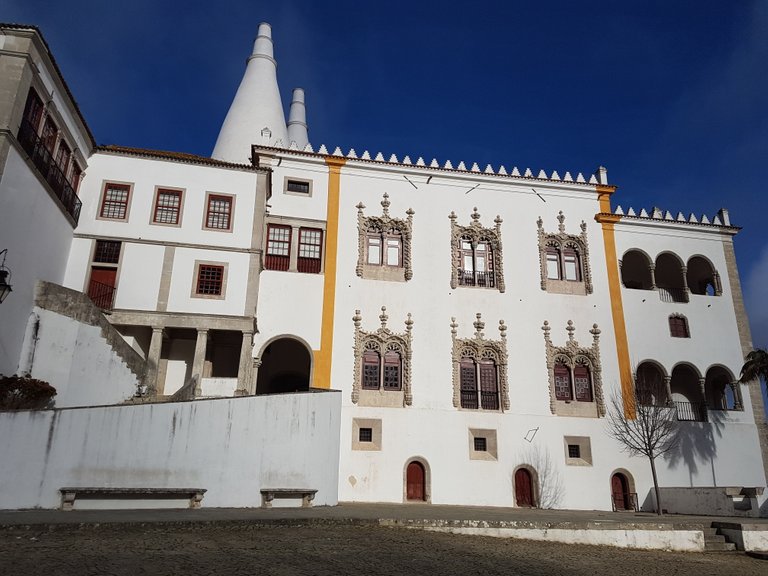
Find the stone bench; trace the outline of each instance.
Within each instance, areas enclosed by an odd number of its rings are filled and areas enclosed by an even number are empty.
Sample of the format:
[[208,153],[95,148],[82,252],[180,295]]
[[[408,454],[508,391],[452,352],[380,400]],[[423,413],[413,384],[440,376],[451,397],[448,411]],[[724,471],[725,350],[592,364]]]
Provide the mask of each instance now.
[[91,499],[111,499],[130,500],[161,499],[189,499],[189,508],[199,508],[204,495],[207,490],[200,488],[125,488],[103,487],[66,487],[60,488],[61,498],[61,510],[73,510],[76,498]]
[[267,489],[261,489],[262,503],[262,508],[272,508],[272,502],[275,498],[284,499],[302,499],[302,508],[310,507],[317,491],[316,489],[286,488],[271,488]]

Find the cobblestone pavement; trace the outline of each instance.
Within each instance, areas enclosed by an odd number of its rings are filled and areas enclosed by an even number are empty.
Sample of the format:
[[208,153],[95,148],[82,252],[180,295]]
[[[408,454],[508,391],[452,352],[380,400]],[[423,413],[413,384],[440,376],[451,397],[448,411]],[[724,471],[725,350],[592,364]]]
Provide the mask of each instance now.
[[196,526],[114,526],[61,528],[52,531],[18,530],[0,531],[0,573],[4,576],[132,576],[155,575],[205,576],[214,575],[313,575],[364,574],[368,576],[411,574],[536,576],[580,575],[747,576],[768,575],[768,562],[750,558],[741,553],[682,553],[624,550],[606,547],[569,545],[487,537],[454,535],[417,530],[371,526],[277,526],[257,528],[201,524]]

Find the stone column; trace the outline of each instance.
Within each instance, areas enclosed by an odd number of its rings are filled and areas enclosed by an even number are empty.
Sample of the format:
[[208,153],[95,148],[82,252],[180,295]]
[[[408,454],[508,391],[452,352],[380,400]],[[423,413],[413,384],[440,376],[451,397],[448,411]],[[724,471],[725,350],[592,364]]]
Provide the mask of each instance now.
[[255,395],[256,391],[258,372],[259,369],[262,364],[262,360],[259,358],[252,358],[252,365],[251,374],[248,391],[248,395]]
[[201,395],[201,378],[202,380],[204,370],[208,336],[208,329],[198,329],[192,369],[192,376],[195,380],[194,397],[197,397]]
[[298,255],[299,249],[300,232],[298,226],[291,226],[291,237],[290,254],[289,271],[296,272],[297,270]]
[[238,376],[238,385],[234,395],[239,396],[243,396],[249,393],[253,362],[252,354],[253,336],[253,332],[249,331],[242,331],[242,338]]
[[704,378],[700,378],[699,380],[699,384],[700,392],[704,402],[706,403],[707,401],[706,388],[706,379]]
[[653,290],[657,289],[655,273],[655,265],[656,264],[653,263],[649,264],[649,270],[651,281],[651,289]]
[[152,327],[152,334],[148,352],[144,382],[146,389],[146,396],[149,398],[155,398],[158,393],[158,376],[163,337],[163,327]]
[[672,402],[673,402],[672,398],[671,383],[671,376],[664,376],[664,382],[666,397],[667,405],[672,406]]
[[731,390],[734,400],[734,404],[733,411],[743,411],[744,409],[743,405],[739,385],[741,384],[737,381],[728,384]]
[[682,266],[681,269],[682,274],[683,290],[685,300],[687,303],[690,299],[690,290],[687,281],[687,266]]

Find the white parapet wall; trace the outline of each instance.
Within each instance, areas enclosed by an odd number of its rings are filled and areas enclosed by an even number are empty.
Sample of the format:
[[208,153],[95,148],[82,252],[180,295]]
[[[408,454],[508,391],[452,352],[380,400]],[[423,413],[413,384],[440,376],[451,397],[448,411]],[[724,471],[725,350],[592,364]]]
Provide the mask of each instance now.
[[202,488],[207,490],[202,507],[257,507],[261,505],[261,488],[297,488],[318,490],[313,505],[333,505],[337,504],[340,407],[340,393],[330,391],[163,403],[0,413],[0,462],[0,509],[58,508],[61,502],[60,487],[164,488]]

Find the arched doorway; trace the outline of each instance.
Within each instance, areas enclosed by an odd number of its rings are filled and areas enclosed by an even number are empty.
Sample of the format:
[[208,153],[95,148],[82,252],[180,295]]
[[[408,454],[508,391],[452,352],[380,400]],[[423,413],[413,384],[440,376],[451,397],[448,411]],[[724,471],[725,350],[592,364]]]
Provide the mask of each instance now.
[[276,339],[269,343],[263,351],[260,358],[261,364],[258,370],[256,389],[256,395],[285,393],[301,391],[308,391],[310,382],[311,357],[309,349],[299,340],[288,337]]
[[630,493],[628,478],[623,474],[618,472],[613,474],[611,481],[611,485],[613,508],[615,510],[629,510],[633,509],[632,500]]
[[406,476],[406,499],[409,501],[426,501],[426,476],[424,467],[419,461],[412,461],[407,465]]
[[535,505],[533,483],[533,479],[530,471],[525,468],[519,468],[515,473],[515,495],[516,505],[519,507],[534,507]]

